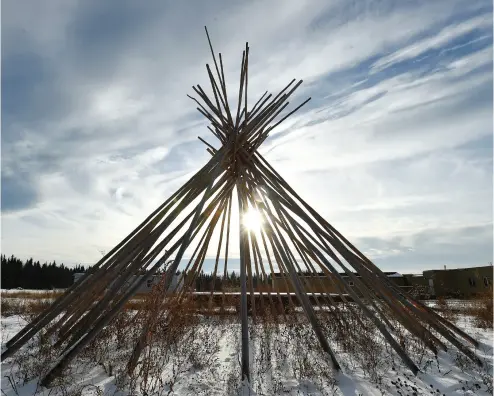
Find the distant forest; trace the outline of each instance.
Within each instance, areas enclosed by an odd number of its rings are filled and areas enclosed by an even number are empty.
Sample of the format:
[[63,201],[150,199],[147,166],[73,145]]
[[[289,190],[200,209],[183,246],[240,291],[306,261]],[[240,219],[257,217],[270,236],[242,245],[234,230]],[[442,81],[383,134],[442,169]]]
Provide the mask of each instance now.
[[27,289],[50,289],[67,288],[73,284],[73,274],[77,272],[85,272],[86,269],[80,265],[70,268],[56,262],[40,264],[39,261],[34,262],[32,258],[25,261],[24,262],[12,255],[9,259],[5,255],[1,255],[1,289],[8,289],[20,288]]
[[[54,261],[50,263],[42,263],[35,261],[31,258],[25,261],[23,261],[12,255],[9,259],[5,255],[1,255],[1,289],[16,289],[14,288],[47,290],[54,289],[61,289],[69,287],[73,284],[73,274],[84,272],[88,269],[81,265],[73,267],[67,267],[63,264],[58,264]],[[215,282],[211,273],[200,272],[195,279],[195,287],[197,291],[209,291],[212,289],[216,291],[237,291],[240,286],[240,278],[238,273],[233,272],[227,272],[226,277],[218,275]],[[252,278],[252,283],[255,289],[259,283],[271,284],[271,275],[260,278],[254,274]],[[180,274],[179,270],[176,275]]]
[[[195,278],[195,290],[201,292],[214,290],[215,291],[240,291],[240,275],[233,272],[227,272],[226,277],[218,274],[215,280],[212,274],[202,272]],[[267,285],[271,284],[272,277],[270,274],[266,276],[258,276],[253,273],[252,280],[252,284],[253,288],[257,288],[262,284]],[[247,275],[247,281],[250,286],[250,280]]]

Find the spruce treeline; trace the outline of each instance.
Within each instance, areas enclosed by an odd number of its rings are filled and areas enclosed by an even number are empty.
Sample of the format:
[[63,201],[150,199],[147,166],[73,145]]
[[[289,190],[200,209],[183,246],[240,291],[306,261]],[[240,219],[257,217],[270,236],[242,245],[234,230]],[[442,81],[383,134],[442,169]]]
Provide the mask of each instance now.
[[[1,255],[1,289],[13,289],[17,288],[46,290],[67,288],[73,284],[73,274],[85,272],[86,268],[80,265],[70,268],[55,262],[41,264],[39,261],[35,261],[31,258],[25,261],[23,261],[14,256],[8,258],[4,255]],[[240,275],[234,271],[226,273],[226,278],[218,274],[214,283],[212,274],[202,272],[195,278],[195,291],[240,291]],[[256,288],[258,284],[271,284],[271,276],[269,275],[261,280],[254,274],[252,279],[253,287]],[[180,274],[179,270],[176,275]]]
[[73,284],[73,274],[77,272],[85,272],[85,267],[80,265],[70,268],[63,265],[65,264],[58,264],[54,261],[50,263],[41,263],[30,258],[24,262],[12,255],[9,259],[5,255],[1,255],[1,289],[13,289],[17,288],[30,289],[43,289],[48,290],[52,289],[67,288]]
[[[210,290],[219,291],[240,291],[240,275],[233,271],[226,274],[226,277],[218,275],[214,281],[212,274],[202,272],[195,278],[195,291],[212,291]],[[271,275],[268,275],[262,279],[254,274],[252,280],[253,287],[256,288],[260,283],[267,284],[271,284]],[[248,285],[251,282],[247,279]]]

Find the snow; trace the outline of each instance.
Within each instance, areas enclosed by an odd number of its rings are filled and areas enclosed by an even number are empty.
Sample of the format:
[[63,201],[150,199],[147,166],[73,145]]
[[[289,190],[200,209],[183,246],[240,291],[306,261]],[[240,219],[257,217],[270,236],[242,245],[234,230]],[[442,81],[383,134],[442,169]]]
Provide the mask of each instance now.
[[[257,330],[251,325],[250,340],[251,366],[251,384],[245,381],[240,382],[240,326],[236,321],[222,322],[215,320],[206,320],[200,323],[193,337],[175,351],[185,357],[190,344],[198,344],[198,348],[204,348],[208,355],[199,360],[191,354],[186,363],[170,360],[161,374],[161,382],[155,377],[155,390],[147,395],[183,395],[208,394],[262,395],[282,394],[287,395],[388,395],[489,395],[485,381],[491,381],[493,336],[492,331],[476,328],[469,316],[457,315],[457,325],[479,341],[481,346],[475,351],[488,367],[483,374],[457,355],[455,350],[439,353],[437,360],[429,355],[413,356],[414,360],[422,370],[416,377],[397,360],[391,361],[383,355],[376,358],[375,367],[366,368],[379,376],[375,378],[331,340],[331,344],[342,367],[342,372],[334,374],[333,381],[320,374],[331,371],[329,360],[325,360],[318,346],[311,348],[313,337],[310,328],[302,328],[301,338],[307,340],[306,344],[293,341],[293,337],[299,330],[284,324],[278,325],[276,332],[270,333],[265,331],[269,326]],[[81,359],[75,364],[69,384],[55,392],[39,387],[37,378],[24,380],[18,378],[19,362],[13,357],[2,363],[1,389],[4,396],[23,396],[34,395],[45,396],[58,394],[103,395],[114,396],[143,395],[137,387],[134,393],[119,390],[121,379],[108,375],[108,369],[99,364]],[[1,317],[2,345],[25,325],[25,320],[18,316]],[[314,373],[314,377],[301,379],[295,372],[306,369],[300,365],[304,354],[315,362],[322,371]],[[266,353],[265,344],[273,345],[270,365],[263,366],[262,354]],[[179,372],[172,389],[166,384],[173,376],[173,369]],[[188,364],[189,359],[198,363]],[[37,355],[30,355],[35,361]],[[119,360],[115,355],[114,362]]]
[[34,294],[36,293],[43,294],[55,292],[63,292],[67,289],[52,289],[48,290],[44,289],[24,289],[21,288],[17,289],[2,289],[0,290],[1,294],[14,294],[25,293]]

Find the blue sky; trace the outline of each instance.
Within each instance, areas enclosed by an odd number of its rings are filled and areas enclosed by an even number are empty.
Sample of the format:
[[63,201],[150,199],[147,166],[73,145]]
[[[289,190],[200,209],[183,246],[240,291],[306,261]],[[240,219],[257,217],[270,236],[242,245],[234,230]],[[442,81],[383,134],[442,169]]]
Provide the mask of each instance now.
[[208,155],[197,135],[210,139],[205,124],[186,95],[194,84],[207,82],[205,63],[210,61],[203,25],[208,25],[215,49],[224,55],[228,84],[237,86],[241,53],[246,40],[251,45],[249,95],[253,102],[266,90],[277,91],[294,77],[305,80],[294,102],[313,96],[309,105],[276,130],[260,151],[310,204],[385,270],[412,272],[433,268],[485,265],[493,259],[492,112],[492,2],[488,1],[291,1],[207,2],[138,1],[6,0],[2,4],[2,253],[39,259],[91,264],[123,238],[207,160]]

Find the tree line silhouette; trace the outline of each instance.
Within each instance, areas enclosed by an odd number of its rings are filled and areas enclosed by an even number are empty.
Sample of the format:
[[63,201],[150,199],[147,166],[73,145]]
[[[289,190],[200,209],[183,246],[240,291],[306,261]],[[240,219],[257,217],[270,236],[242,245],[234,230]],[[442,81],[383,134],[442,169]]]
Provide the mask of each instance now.
[[47,290],[51,289],[66,288],[73,284],[73,274],[77,272],[85,272],[86,268],[81,265],[73,267],[67,267],[62,264],[58,264],[54,261],[50,263],[46,262],[42,264],[38,261],[34,262],[32,257],[24,262],[13,255],[8,258],[4,255],[1,255],[1,289],[8,289],[20,288],[27,289],[43,289]]
[[[217,275],[215,279],[212,274],[202,272],[195,278],[195,291],[240,291],[240,275],[233,271],[226,274],[226,277],[222,275]],[[260,283],[267,285],[271,284],[271,275],[263,276],[259,277],[255,274],[252,275],[252,283],[254,290]],[[250,284],[250,280],[247,276],[247,283]]]
[[[4,255],[1,255],[1,289],[16,289],[14,288],[47,290],[54,289],[60,289],[70,287],[73,283],[74,277],[74,273],[81,273],[86,271],[85,267],[81,265],[69,268],[63,264],[58,264],[54,261],[50,263],[46,262],[42,264],[38,261],[35,262],[32,258],[23,261],[13,255],[8,258]],[[226,273],[226,277],[218,274],[215,280],[211,273],[200,272],[195,279],[194,286],[196,291],[236,291],[240,289],[240,276],[234,271]],[[267,284],[271,284],[271,276],[258,278],[254,273],[252,281],[253,287],[256,288],[259,283]],[[176,275],[180,274],[179,270]]]

